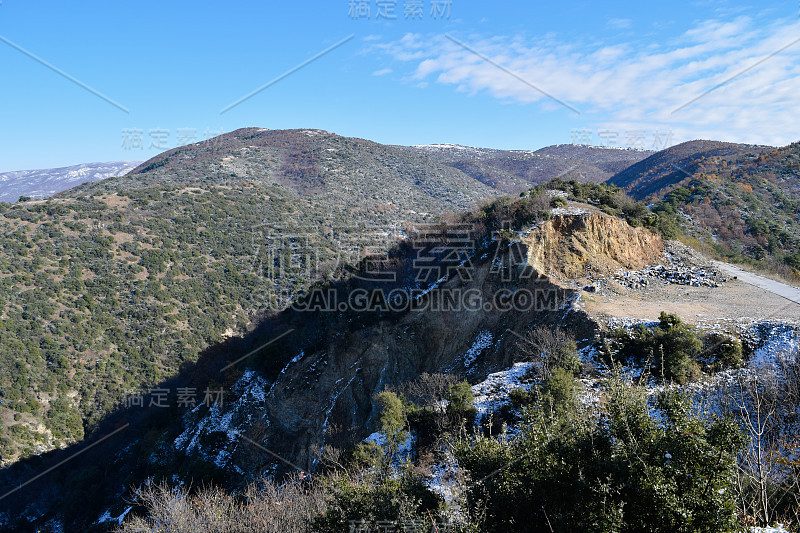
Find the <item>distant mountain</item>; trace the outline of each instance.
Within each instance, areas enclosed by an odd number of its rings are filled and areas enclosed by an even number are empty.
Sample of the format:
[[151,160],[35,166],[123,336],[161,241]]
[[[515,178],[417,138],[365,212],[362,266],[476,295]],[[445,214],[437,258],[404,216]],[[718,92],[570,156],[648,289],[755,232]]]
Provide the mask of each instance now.
[[13,171],[0,173],[0,202],[15,202],[22,196],[33,198],[43,198],[68,189],[82,183],[94,181],[125,174],[141,163],[141,161],[118,161],[102,163],[87,163],[65,167],[46,169]]
[[321,200],[353,212],[362,213],[383,209],[432,213],[470,208],[477,201],[493,196],[498,192],[426,154],[355,138],[349,138],[319,130],[304,129],[286,130],[269,130],[261,128],[244,128],[206,141],[169,150],[139,165],[128,176],[109,182],[88,184],[68,194],[160,186],[212,185],[216,186],[251,185],[276,186],[300,198]]
[[558,177],[567,180],[572,179],[583,182],[599,182],[604,181],[626,168],[650,156],[653,151],[596,147],[570,144],[550,146],[535,151],[476,148],[450,144],[415,145],[411,149],[420,150],[490,186],[506,193],[518,192],[531,185]]
[[753,159],[762,154],[774,149],[775,147],[740,144],[702,140],[695,140],[676,145],[656,153],[624,169],[620,169],[616,174],[608,179],[607,183],[619,186],[635,199],[660,199],[680,182],[691,176],[700,169],[704,162],[710,158],[748,158]]

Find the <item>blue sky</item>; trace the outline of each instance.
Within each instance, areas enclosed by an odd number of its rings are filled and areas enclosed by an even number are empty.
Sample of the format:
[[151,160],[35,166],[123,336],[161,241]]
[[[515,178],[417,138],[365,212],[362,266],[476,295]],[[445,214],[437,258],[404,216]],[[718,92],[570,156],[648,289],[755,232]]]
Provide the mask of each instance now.
[[[786,144],[800,139],[797,117],[800,104],[800,40],[800,7],[796,0],[749,5],[734,1],[483,2],[459,0],[327,0],[323,2],[86,1],[73,3],[29,0],[1,0],[0,11],[0,171],[59,166],[94,161],[146,159],[168,148],[246,126],[273,128],[317,128],[392,144],[454,143],[525,150],[566,142],[659,148],[695,137],[765,144]],[[224,113],[219,111],[338,43],[342,44]],[[67,79],[30,55],[72,77]]]

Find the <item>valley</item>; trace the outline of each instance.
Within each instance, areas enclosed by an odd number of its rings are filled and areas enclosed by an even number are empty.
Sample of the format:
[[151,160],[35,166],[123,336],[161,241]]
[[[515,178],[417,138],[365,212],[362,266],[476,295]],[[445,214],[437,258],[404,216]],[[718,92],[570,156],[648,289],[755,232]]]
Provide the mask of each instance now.
[[450,0],[350,0],[338,2],[0,2],[0,533],[800,533],[800,136],[800,21],[795,4],[785,2],[454,2]]
[[[291,513],[263,507],[260,520],[275,520],[272,531],[313,526],[320,531],[340,531],[357,519],[401,521],[426,518],[466,531],[474,520],[502,529],[528,511],[484,516],[474,500],[503,492],[478,493],[472,481],[486,476],[507,459],[536,473],[526,459],[528,438],[593,465],[573,438],[614,439],[594,422],[618,408],[635,418],[659,396],[665,419],[697,428],[698,445],[721,458],[705,465],[686,451],[681,467],[715,478],[714,498],[689,478],[674,486],[670,497],[699,515],[735,524],[725,492],[736,458],[730,450],[743,445],[729,425],[696,418],[661,392],[719,395],[768,363],[789,383],[800,338],[800,311],[795,288],[752,274],[694,249],[709,227],[694,212],[696,185],[663,185],[661,198],[648,206],[603,181],[660,154],[562,145],[530,153],[437,145],[398,148],[320,131],[248,128],[162,154],[120,177],[85,184],[43,200],[1,205],[0,289],[3,295],[3,414],[2,527],[9,529],[145,531],[162,521],[179,530],[169,494],[215,485],[221,493],[193,492],[227,524],[255,519],[237,499],[238,491],[252,491],[251,503],[292,492]],[[634,465],[603,444],[596,449],[614,469],[600,472],[630,502],[637,501],[617,472],[635,471]],[[648,432],[661,456],[673,445],[670,426],[655,423]],[[552,519],[566,525],[579,520],[565,492]],[[784,207],[795,204],[790,166],[779,180]],[[180,510],[181,520],[202,522],[200,506]],[[375,492],[384,490],[401,499],[383,509]],[[576,491],[583,483],[563,472],[551,474]],[[526,477],[523,487],[546,487],[548,481]],[[671,469],[652,456],[659,473],[669,479]],[[796,228],[787,221],[784,240],[792,244]],[[787,492],[797,490],[786,478],[776,478]],[[620,512],[620,523],[635,523],[635,516]],[[742,214],[743,225],[758,226],[757,219]],[[757,201],[740,206],[750,214]]]

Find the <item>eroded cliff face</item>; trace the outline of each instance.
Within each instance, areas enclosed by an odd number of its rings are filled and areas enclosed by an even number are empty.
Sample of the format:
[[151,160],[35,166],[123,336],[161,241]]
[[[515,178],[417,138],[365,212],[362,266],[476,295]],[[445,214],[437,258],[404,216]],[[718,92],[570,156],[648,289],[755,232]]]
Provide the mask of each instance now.
[[646,229],[632,227],[620,219],[598,212],[585,212],[577,214],[557,214],[549,221],[534,228],[523,240],[527,247],[528,264],[537,271],[547,275],[556,283],[566,286],[578,286],[607,276],[621,269],[634,270],[663,260],[664,244],[660,236]]
[[311,465],[314,459],[307,454],[313,445],[340,444],[342,434],[363,438],[374,431],[372,398],[387,385],[400,385],[424,373],[454,373],[472,380],[482,379],[488,372],[512,365],[519,336],[537,324],[567,322],[583,323],[583,312],[572,308],[574,293],[557,287],[521,266],[506,280],[489,262],[473,271],[471,281],[452,280],[428,295],[433,302],[440,303],[439,295],[446,295],[457,303],[449,310],[410,311],[396,322],[382,322],[372,327],[344,333],[323,350],[307,354],[287,367],[267,399],[275,442],[292,443],[291,452],[303,464]]
[[[569,286],[624,268],[638,268],[661,259],[664,247],[659,237],[645,230],[632,228],[620,220],[600,213],[560,214],[535,228],[518,243],[502,243],[493,258],[485,254],[465,276],[453,275],[420,298],[421,308],[363,325],[357,313],[328,334],[324,345],[287,355],[289,362],[270,386],[260,384],[250,375],[234,389],[243,390],[241,397],[255,399],[249,408],[233,403],[237,413],[226,420],[242,422],[234,431],[203,424],[203,410],[187,414],[185,433],[175,445],[187,442],[208,443],[186,451],[212,459],[223,471],[248,477],[287,469],[288,462],[313,472],[315,461],[314,450],[324,446],[341,446],[362,439],[375,430],[374,396],[388,385],[400,385],[424,373],[455,373],[477,383],[491,372],[507,368],[517,360],[519,337],[535,325],[568,326],[579,340],[593,338],[596,325],[575,303],[578,293]],[[219,411],[217,418],[225,421],[226,414]],[[224,436],[205,435],[211,430]],[[303,335],[302,324],[294,334]],[[262,452],[254,442],[271,453]],[[288,461],[282,463],[273,453]]]

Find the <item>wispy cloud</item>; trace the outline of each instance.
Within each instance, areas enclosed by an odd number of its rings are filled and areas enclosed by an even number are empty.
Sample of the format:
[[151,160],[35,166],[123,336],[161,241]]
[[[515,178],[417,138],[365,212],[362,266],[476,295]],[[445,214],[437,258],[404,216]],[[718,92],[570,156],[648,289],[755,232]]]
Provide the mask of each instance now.
[[629,29],[633,27],[633,22],[631,19],[623,18],[613,18],[608,21],[607,26],[611,28],[620,30],[623,29]]
[[[699,23],[669,42],[655,43],[630,42],[586,45],[559,41],[551,36],[535,41],[521,37],[469,35],[458,36],[492,61],[486,61],[443,36],[408,34],[398,41],[374,45],[398,62],[408,64],[407,80],[417,83],[429,81],[452,86],[458,91],[470,94],[485,92],[502,101],[523,104],[539,103],[546,109],[557,110],[543,93],[531,88],[531,83],[555,97],[579,106],[584,118],[596,124],[669,128],[676,132],[676,141],[700,137],[769,144],[784,144],[800,139],[795,116],[800,106],[800,23],[795,21],[776,22],[765,25],[745,16],[730,20],[712,20]],[[501,65],[520,77],[507,76],[492,63]]]

